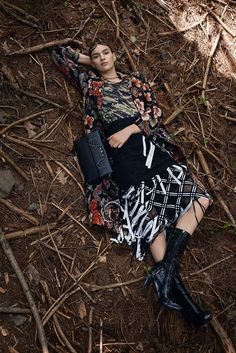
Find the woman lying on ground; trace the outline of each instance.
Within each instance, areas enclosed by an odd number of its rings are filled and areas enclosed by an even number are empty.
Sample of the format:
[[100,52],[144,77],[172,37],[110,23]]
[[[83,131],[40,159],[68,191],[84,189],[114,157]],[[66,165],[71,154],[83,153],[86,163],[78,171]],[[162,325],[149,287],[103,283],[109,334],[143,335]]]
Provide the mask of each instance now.
[[[211,202],[211,198],[199,181],[195,180],[187,168],[184,158],[180,150],[160,126],[162,115],[157,103],[155,95],[148,84],[138,72],[127,75],[117,72],[115,66],[116,57],[110,46],[102,42],[92,45],[89,51],[89,57],[70,47],[58,47],[53,50],[53,59],[57,67],[84,96],[84,120],[85,130],[87,134],[97,129],[107,144],[106,149],[112,164],[113,173],[105,178],[97,185],[87,185],[87,196],[90,224],[102,225],[116,232],[117,236],[112,239],[118,243],[126,242],[135,246],[136,258],[142,261],[148,248],[150,248],[155,263],[147,279],[152,279],[161,302],[166,308],[180,310],[185,318],[196,327],[200,327],[211,319],[211,312],[204,312],[191,297],[184,286],[179,273],[178,260],[183,251],[190,236],[194,231],[201,220],[205,211]],[[87,72],[82,71],[83,64],[91,67]]]

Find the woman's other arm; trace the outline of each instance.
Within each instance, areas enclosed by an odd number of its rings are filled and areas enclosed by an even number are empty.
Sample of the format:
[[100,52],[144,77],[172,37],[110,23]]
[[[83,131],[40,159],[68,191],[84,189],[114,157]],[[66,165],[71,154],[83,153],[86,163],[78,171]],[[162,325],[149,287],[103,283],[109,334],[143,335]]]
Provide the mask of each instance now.
[[141,129],[135,124],[131,124],[125,128],[115,133],[108,138],[108,141],[111,147],[116,148],[121,148],[131,135],[142,132],[141,131]]

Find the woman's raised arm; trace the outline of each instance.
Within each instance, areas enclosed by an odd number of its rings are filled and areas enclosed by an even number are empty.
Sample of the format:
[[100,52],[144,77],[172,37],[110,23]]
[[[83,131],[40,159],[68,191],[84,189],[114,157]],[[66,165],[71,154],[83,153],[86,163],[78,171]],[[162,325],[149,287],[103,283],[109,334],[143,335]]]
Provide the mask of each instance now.
[[58,70],[61,71],[72,84],[74,86],[78,89],[83,91],[86,89],[88,76],[86,72],[82,72],[81,67],[78,65],[81,64],[90,65],[90,58],[86,55],[79,53],[79,50],[75,50],[68,46],[66,47],[60,46],[52,49],[52,58]]
[[77,63],[90,66],[92,65],[92,63],[89,56],[82,53],[81,53],[79,49],[75,49],[68,47],[68,52],[72,60],[73,60]]

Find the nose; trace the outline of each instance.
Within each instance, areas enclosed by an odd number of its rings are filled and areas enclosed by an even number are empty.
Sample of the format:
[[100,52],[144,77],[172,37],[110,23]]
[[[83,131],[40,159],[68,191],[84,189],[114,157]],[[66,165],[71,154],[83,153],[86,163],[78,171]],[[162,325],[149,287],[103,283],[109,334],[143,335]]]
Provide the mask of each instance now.
[[102,52],[100,56],[101,60],[104,60],[105,57],[103,53]]

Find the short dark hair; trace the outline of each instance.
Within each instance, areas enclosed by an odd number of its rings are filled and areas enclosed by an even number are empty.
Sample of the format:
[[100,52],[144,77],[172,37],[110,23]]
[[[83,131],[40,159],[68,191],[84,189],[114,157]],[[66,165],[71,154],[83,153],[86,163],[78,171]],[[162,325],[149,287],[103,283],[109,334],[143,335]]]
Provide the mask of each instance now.
[[88,53],[91,60],[92,58],[92,53],[95,48],[99,45],[104,45],[110,48],[111,52],[113,53],[114,51],[110,44],[107,43],[107,42],[100,40],[97,41],[93,43],[92,44],[90,47]]

